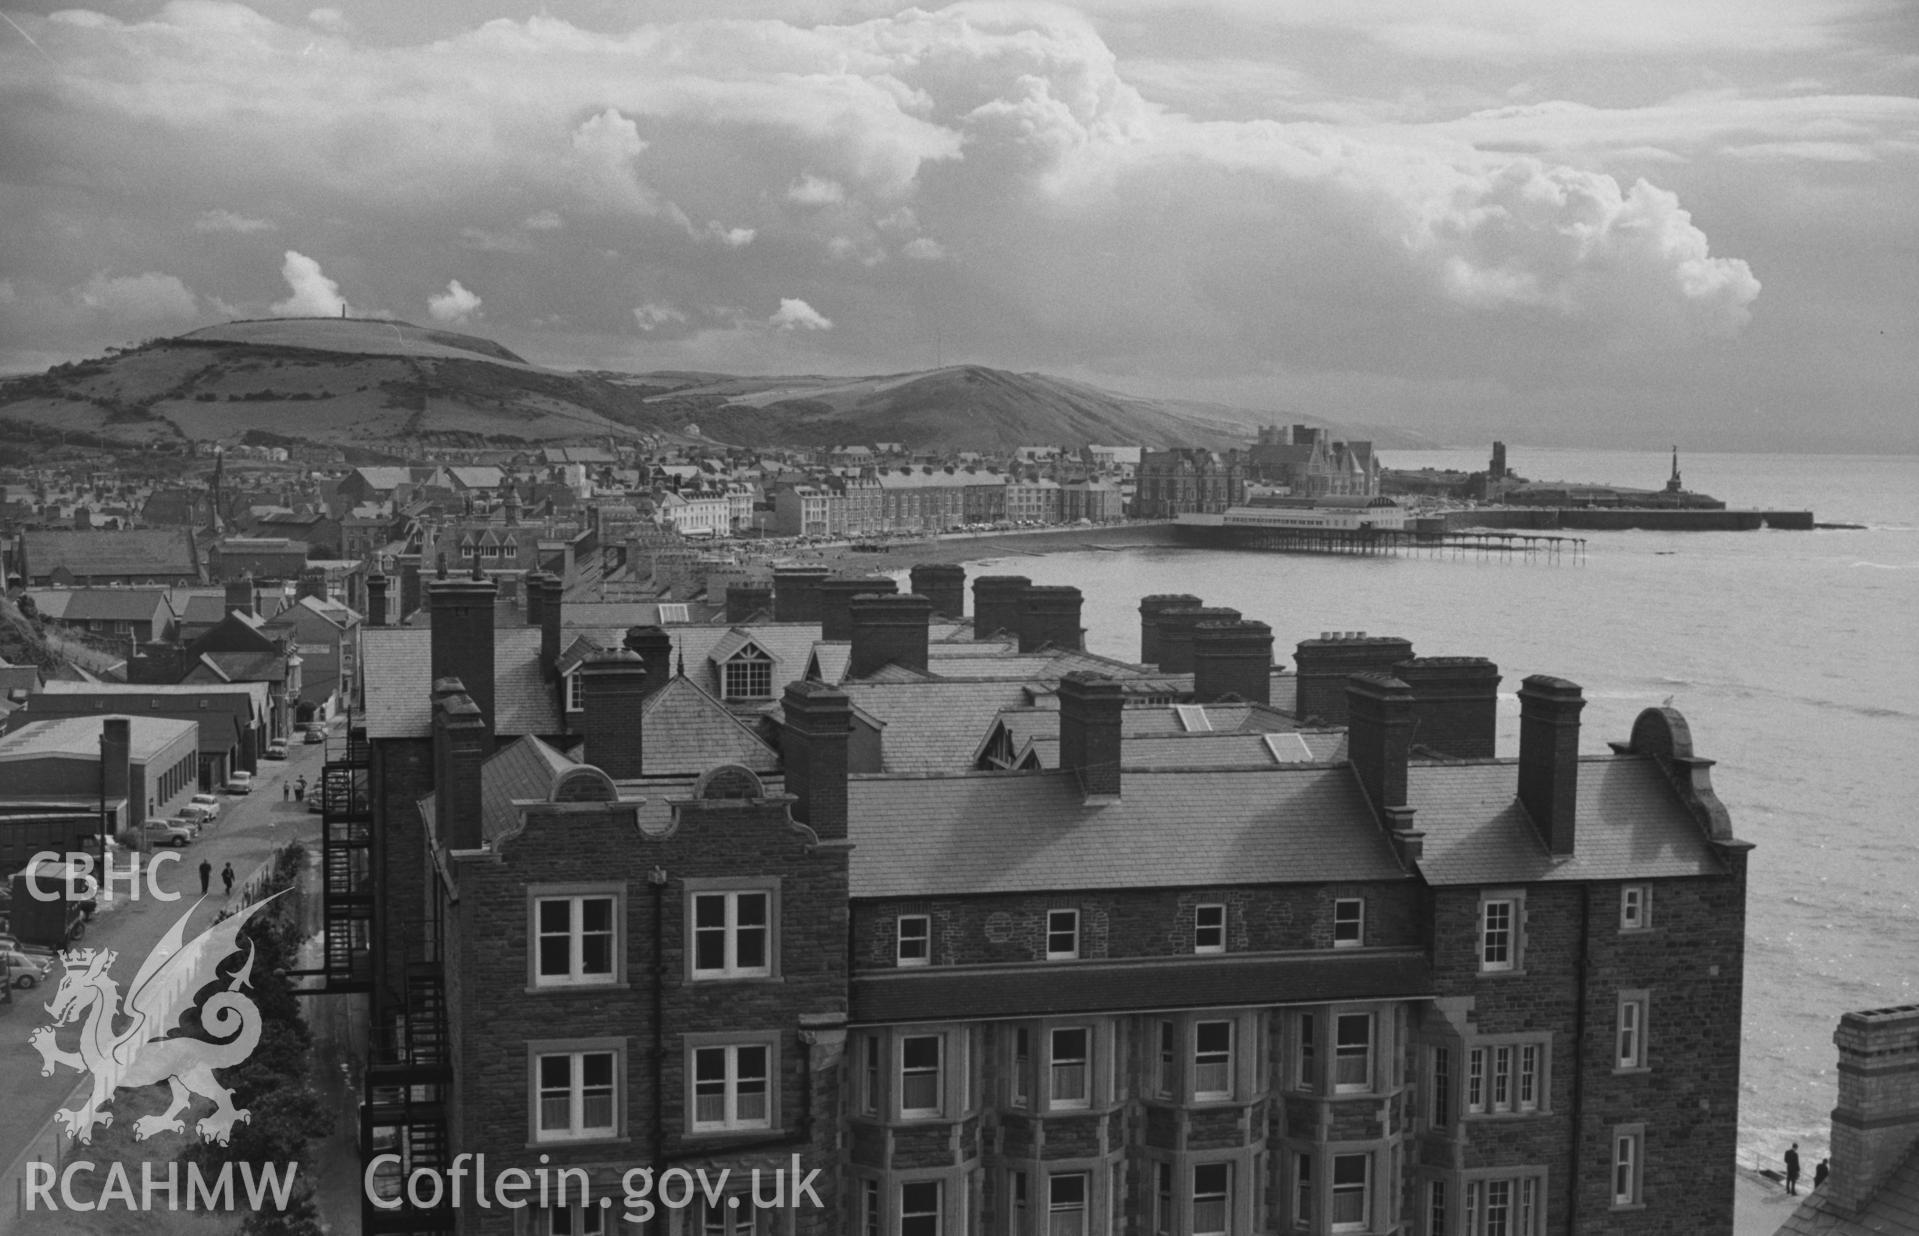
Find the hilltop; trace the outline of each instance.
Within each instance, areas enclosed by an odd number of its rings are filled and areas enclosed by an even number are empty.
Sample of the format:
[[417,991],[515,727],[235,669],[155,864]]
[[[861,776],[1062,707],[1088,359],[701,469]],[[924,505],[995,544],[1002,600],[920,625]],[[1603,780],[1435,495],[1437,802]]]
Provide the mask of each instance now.
[[492,340],[395,321],[312,318],[230,322],[0,383],[0,428],[12,436],[52,436],[132,448],[184,439],[275,444],[307,443],[403,453],[434,446],[500,446],[614,438],[712,442],[753,447],[902,442],[911,450],[1005,452],[1022,445],[1090,443],[1226,447],[1245,443],[1258,423],[1299,420],[1387,446],[1427,445],[1419,436],[1375,427],[1329,424],[1311,417],[1123,395],[1039,373],[1014,373],[973,365],[868,377],[744,376],[680,372],[573,372],[533,364]]

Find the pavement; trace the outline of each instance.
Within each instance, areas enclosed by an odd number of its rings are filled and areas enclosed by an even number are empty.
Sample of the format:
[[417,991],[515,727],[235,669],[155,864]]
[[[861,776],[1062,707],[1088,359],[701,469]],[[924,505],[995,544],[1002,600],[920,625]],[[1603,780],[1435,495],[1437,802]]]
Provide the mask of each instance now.
[[[121,957],[113,972],[124,988],[139,958],[145,958],[186,907],[191,907],[187,930],[188,939],[209,927],[228,903],[218,872],[228,862],[238,875],[233,892],[239,896],[277,848],[296,838],[317,849],[321,821],[301,803],[282,798],[282,787],[303,775],[310,786],[317,784],[327,744],[301,744],[291,747],[286,761],[261,761],[251,795],[222,797],[220,817],[179,853],[181,861],[163,863],[152,877],[165,901],[152,896],[143,877],[139,898],[129,897],[124,885],[115,885],[111,901],[103,895],[83,946],[117,950]],[[22,1183],[29,1161],[64,1163],[74,1158],[76,1149],[51,1122],[56,1109],[69,1106],[83,1076],[61,1068],[52,1077],[41,1077],[42,1058],[29,1041],[30,1031],[47,1022],[44,988],[14,992],[14,1001],[0,1005],[0,1157],[0,1236],[10,1231],[19,1209]],[[162,1135],[154,1141],[156,1156],[170,1157],[181,1148],[176,1135]],[[214,868],[208,896],[201,894],[198,867],[203,859]],[[57,964],[49,980],[57,983],[61,968]],[[341,1120],[351,1122],[350,1107]]]

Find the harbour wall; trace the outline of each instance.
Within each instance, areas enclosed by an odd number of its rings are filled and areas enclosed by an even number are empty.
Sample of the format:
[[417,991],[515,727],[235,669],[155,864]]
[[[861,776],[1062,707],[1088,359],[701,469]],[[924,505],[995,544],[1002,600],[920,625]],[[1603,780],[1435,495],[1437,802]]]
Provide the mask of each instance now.
[[1443,512],[1446,529],[1497,528],[1536,530],[1613,531],[1635,529],[1666,531],[1748,531],[1766,527],[1782,530],[1812,530],[1815,518],[1810,510],[1792,511],[1741,509],[1687,509],[1580,507],[1486,507]]

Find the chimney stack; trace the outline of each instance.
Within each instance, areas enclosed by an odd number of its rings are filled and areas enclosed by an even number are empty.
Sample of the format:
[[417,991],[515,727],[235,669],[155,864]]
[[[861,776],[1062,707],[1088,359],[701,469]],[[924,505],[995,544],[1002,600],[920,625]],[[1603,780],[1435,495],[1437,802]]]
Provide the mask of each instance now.
[[131,757],[130,718],[123,716],[104,717],[100,739],[101,763],[101,794],[103,807],[120,799],[128,799],[126,825],[137,828],[143,824],[144,803],[130,801],[131,789],[130,767]]
[[324,568],[309,566],[301,571],[296,584],[296,600],[311,596],[323,602],[329,599],[326,573]]
[[366,583],[368,599],[367,626],[382,627],[388,625],[388,591],[389,581],[386,575],[377,571],[367,576]]
[[494,606],[496,591],[493,581],[457,577],[432,580],[427,589],[431,613],[430,659],[432,680],[458,679],[475,706],[488,736],[495,734],[495,669]]
[[1155,594],[1143,598],[1140,603],[1141,641],[1140,664],[1158,667],[1161,662],[1160,616],[1166,610],[1180,608],[1197,608],[1203,605],[1201,598],[1188,594]]
[[1081,625],[1082,595],[1076,586],[1028,586],[1019,596],[1019,651],[1026,654],[1048,646],[1066,650],[1080,650],[1083,646],[1083,629]]
[[563,651],[564,584],[555,574],[537,572],[527,577],[527,591],[529,611],[538,610],[541,635],[541,664],[543,676],[550,680],[558,678],[558,663]]
[[1157,626],[1158,655],[1157,666],[1163,674],[1185,674],[1195,672],[1194,640],[1197,627],[1203,622],[1237,622],[1243,615],[1236,609],[1228,607],[1186,606],[1163,609],[1159,612]]
[[817,585],[821,639],[829,641],[846,641],[852,638],[851,604],[855,596],[867,594],[890,594],[897,591],[897,584],[889,578],[877,576],[842,576],[821,580]]
[[527,573],[524,579],[524,590],[526,623],[528,627],[541,627],[545,604],[545,595],[541,583],[541,573],[536,571]]
[[1384,821],[1386,809],[1406,806],[1408,765],[1414,729],[1414,694],[1405,682],[1379,671],[1354,674],[1345,679],[1348,737],[1348,757],[1372,807]]
[[1489,759],[1494,757],[1500,675],[1495,663],[1479,657],[1421,657],[1398,663],[1390,672],[1412,688],[1416,743],[1442,756],[1459,759]]
[[942,618],[958,620],[963,617],[965,589],[965,567],[956,563],[917,564],[911,568],[909,579],[912,594],[926,596],[932,604],[932,612]]
[[670,634],[661,626],[635,626],[627,630],[622,645],[641,659],[646,671],[644,693],[649,696],[667,684],[674,675],[673,662],[674,648]]
[[1194,627],[1192,641],[1195,703],[1211,703],[1232,695],[1249,703],[1270,704],[1273,634],[1268,623],[1250,620],[1201,622]]
[[823,566],[788,566],[774,568],[774,622],[820,622],[818,584],[832,574],[831,569]]
[[438,839],[451,850],[475,850],[482,846],[482,767],[493,747],[479,704],[467,693],[458,677],[436,677],[433,688],[433,750],[436,799],[435,826]]
[[1073,671],[1063,676],[1058,686],[1061,768],[1077,774],[1085,797],[1115,799],[1121,796],[1121,764],[1123,689],[1118,681],[1087,671]]
[[582,709],[577,724],[585,746],[585,760],[617,780],[643,776],[642,711],[647,694],[648,668],[640,655],[628,648],[595,652],[580,664]]
[[977,576],[973,582],[974,640],[990,640],[1003,633],[1018,636],[1021,626],[1019,597],[1032,584],[1028,577],[1005,575]]
[[929,626],[933,611],[931,599],[914,594],[889,593],[856,595],[850,602],[851,649],[848,673],[854,679],[866,677],[889,663],[921,672],[928,670]]
[[837,688],[818,682],[801,680],[786,685],[783,700],[782,752],[786,791],[794,795],[793,817],[809,826],[822,840],[844,841],[848,832],[848,752],[852,710],[847,696]]
[[1852,1214],[1860,1211],[1919,1143],[1919,1003],[1844,1014],[1833,1038],[1839,1049],[1837,1105],[1832,1112],[1832,1174],[1827,1186],[1829,1199]]
[[1299,643],[1294,651],[1297,680],[1295,714],[1302,718],[1317,718],[1328,726],[1346,724],[1346,678],[1355,673],[1392,674],[1395,666],[1413,657],[1411,641],[1396,637],[1369,637],[1363,632],[1331,632]]
[[772,585],[767,583],[735,583],[728,586],[725,593],[725,619],[730,626],[747,622],[756,613],[774,613],[774,590]]
[[1518,797],[1554,857],[1574,854],[1580,714],[1585,704],[1580,686],[1556,677],[1537,675],[1526,678],[1519,693],[1521,708]]
[[419,563],[416,559],[412,561],[403,561],[400,566],[400,611],[398,617],[400,623],[404,624],[405,620],[420,609],[423,602],[422,583]]
[[227,611],[239,610],[248,613],[254,613],[256,609],[253,582],[251,577],[237,579],[230,579],[224,584],[225,596],[224,606]]

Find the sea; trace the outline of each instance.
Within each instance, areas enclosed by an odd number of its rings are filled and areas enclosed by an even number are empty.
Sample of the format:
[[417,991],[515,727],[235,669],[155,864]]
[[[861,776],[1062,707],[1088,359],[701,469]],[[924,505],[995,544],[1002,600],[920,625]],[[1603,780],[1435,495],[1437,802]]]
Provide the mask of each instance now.
[[[1640,709],[1669,703],[1685,716],[1738,836],[1757,846],[1750,856],[1739,1142],[1745,1166],[1773,1165],[1794,1140],[1808,1163],[1826,1157],[1837,1074],[1833,1033],[1842,1012],[1919,1002],[1919,565],[1919,457],[1685,453],[1679,458],[1685,485],[1739,507],[1812,510],[1819,521],[1862,527],[1811,531],[1583,533],[1583,552],[1350,558],[1197,549],[1133,548],[999,558],[968,565],[1083,589],[1088,649],[1132,661],[1139,656],[1138,597],[1186,592],[1271,624],[1282,659],[1297,641],[1335,630],[1408,637],[1418,655],[1482,655],[1503,673],[1499,753],[1517,752],[1518,686],[1528,674],[1553,674],[1584,687],[1581,751],[1603,755],[1608,740],[1625,740]],[[1508,463],[1529,479],[1586,481],[1658,489],[1672,466],[1666,452],[1553,450],[1513,445]],[[1381,453],[1386,467],[1484,469],[1489,452],[1479,449]]]

